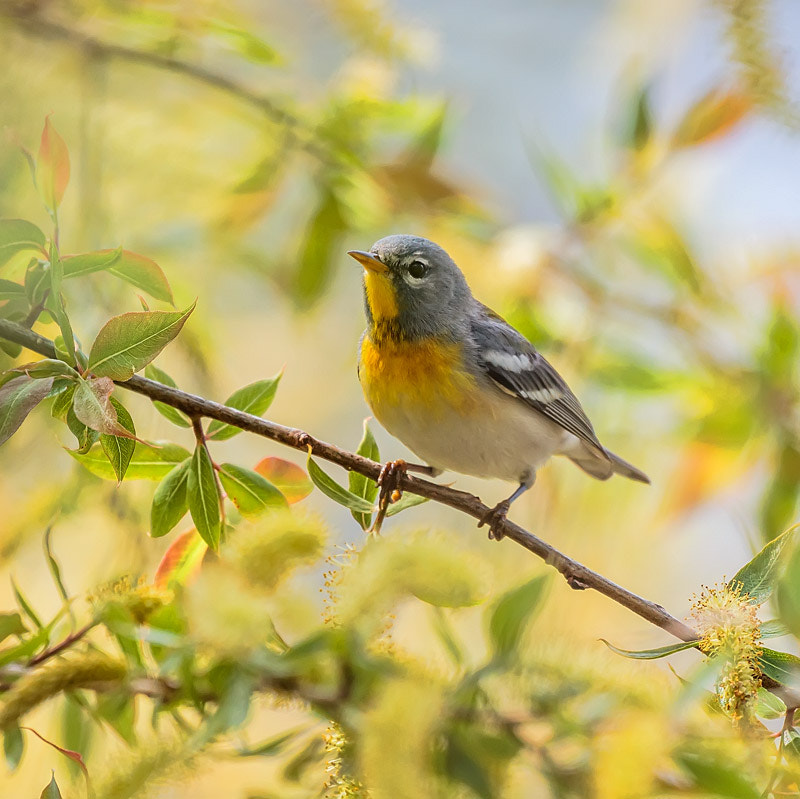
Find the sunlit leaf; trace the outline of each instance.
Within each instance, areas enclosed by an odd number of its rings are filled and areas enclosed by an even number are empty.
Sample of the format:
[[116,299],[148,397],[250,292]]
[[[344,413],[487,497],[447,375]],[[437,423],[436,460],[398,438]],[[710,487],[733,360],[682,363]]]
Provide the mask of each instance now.
[[263,476],[281,492],[289,504],[293,504],[307,497],[313,491],[313,485],[305,471],[298,465],[290,461],[280,458],[271,456],[263,459],[255,466],[255,471]]
[[[190,457],[189,451],[179,445],[168,442],[156,442],[146,443],[136,442],[133,454],[125,476],[127,480],[140,479],[161,480],[178,464]],[[68,450],[71,456],[91,472],[100,478],[117,481],[117,477],[111,464],[102,449],[98,445],[85,454],[76,453]]]
[[[257,381],[235,391],[225,402],[226,406],[260,417],[269,407],[273,400],[282,376],[282,372],[271,378]],[[209,439],[220,440],[226,440],[241,432],[240,428],[213,419],[208,428],[207,435]]]
[[[159,413],[174,424],[178,426],[187,428],[191,427],[191,420],[182,412],[175,408],[162,402],[153,400],[153,405]],[[163,370],[151,362],[145,368],[145,376],[151,379],[173,388],[178,388],[176,382]]]
[[0,446],[15,433],[27,416],[49,392],[53,382],[52,378],[34,380],[24,375],[11,380],[0,387]]
[[787,562],[785,571],[778,586],[776,595],[777,605],[781,621],[789,628],[795,637],[800,638],[800,547],[795,547]]
[[39,630],[44,629],[44,626],[39,617],[27,599],[19,588],[15,580],[12,577],[11,584],[13,593],[18,606],[25,615],[34,625]]
[[24,373],[30,377],[37,379],[52,377],[64,377],[77,379],[79,376],[78,372],[68,364],[63,361],[55,359],[44,359],[15,367],[12,371]]
[[795,525],[769,543],[735,574],[727,585],[734,586],[739,583],[743,591],[750,596],[750,604],[760,604],[768,599],[775,587],[785,560],[783,556],[787,546],[793,542],[800,525]]
[[405,491],[399,500],[390,504],[387,509],[386,516],[391,517],[402,512],[430,501],[427,498]]
[[312,482],[327,496],[339,504],[356,511],[363,513],[371,513],[374,509],[374,505],[363,498],[352,493],[337,483],[324,472],[313,460],[310,453],[307,460],[307,469]]
[[244,517],[249,518],[254,518],[271,509],[289,506],[286,500],[278,489],[257,472],[231,464],[222,464],[220,468],[220,480],[228,496]]
[[89,358],[89,368],[95,375],[108,377],[114,380],[126,380],[153,360],[166,345],[177,336],[194,307],[194,302],[186,311],[170,312],[157,311],[149,312],[133,312],[114,317],[108,321],[100,331],[92,346]]
[[[348,476],[350,492],[361,497],[369,502],[374,503],[378,493],[378,487],[376,482],[355,471],[349,471]],[[356,451],[359,455],[380,463],[380,451],[368,423],[369,419],[365,419],[363,426],[363,436]],[[352,515],[362,528],[366,530],[370,527],[372,515],[353,511]]]
[[191,459],[187,479],[187,495],[190,514],[200,536],[215,551],[219,545],[222,522],[219,492],[212,462],[205,445],[198,444]]
[[15,612],[0,613],[0,642],[4,641],[9,635],[20,635],[26,632],[26,628],[19,613]]
[[133,420],[126,408],[115,398],[111,396],[110,401],[116,415],[117,424],[127,431],[130,437],[103,433],[100,437],[101,446],[113,468],[119,482],[123,480],[133,455],[136,443],[134,439],[136,432]]
[[696,647],[699,641],[679,642],[652,649],[640,650],[627,650],[619,648],[613,645],[604,638],[599,639],[610,649],[615,653],[631,659],[650,660],[662,658],[681,651]]
[[761,623],[759,630],[760,634],[763,639],[783,636],[789,634],[789,630],[781,620],[775,619]]
[[154,580],[155,585],[159,587],[166,587],[172,583],[183,584],[199,569],[208,547],[206,543],[199,535],[196,529],[192,529],[179,535],[168,548],[157,568]]
[[135,434],[118,421],[117,411],[111,400],[111,394],[114,389],[114,382],[109,377],[101,377],[88,380],[81,379],[77,381],[73,404],[73,408],[77,419],[88,427],[101,433],[128,438],[134,438]]
[[123,249],[119,258],[108,269],[109,273],[144,291],[154,298],[175,305],[170,285],[163,271],[153,260],[139,254]]
[[27,251],[34,252],[41,256],[46,257],[46,238],[43,232],[33,223],[20,219],[0,219],[0,265],[5,263],[18,253]]
[[207,24],[212,32],[224,40],[237,52],[252,62],[260,64],[274,64],[279,63],[281,59],[276,50],[265,41],[247,29],[227,23],[221,20],[207,20]]
[[51,538],[52,540],[52,525],[45,532],[43,542],[44,550],[49,570],[56,588],[61,598],[66,605],[69,601],[69,594],[66,588],[62,575],[61,568],[55,556],[52,551]]
[[675,759],[688,774],[692,777],[696,787],[715,797],[725,797],[729,799],[758,799],[762,796],[761,791],[746,779],[740,766],[722,759],[714,759],[705,753],[689,752],[676,753]]
[[51,777],[51,780],[41,793],[40,799],[62,799],[62,795],[55,780],[54,772]]
[[331,280],[335,261],[341,249],[340,245],[346,228],[344,216],[338,200],[334,192],[326,188],[322,193],[318,205],[303,237],[304,244],[298,259],[293,284],[293,293],[300,307],[308,307],[321,297]]
[[3,744],[5,760],[9,770],[14,771],[21,761],[24,751],[24,739],[20,727],[15,722],[4,729],[3,734]]
[[728,134],[752,109],[752,101],[749,96],[735,90],[726,91],[716,87],[695,103],[687,112],[679,124],[672,138],[672,147],[683,148],[705,143]]
[[63,274],[64,279],[68,279],[82,276],[107,269],[118,261],[122,252],[122,248],[115,248],[75,255],[62,256]]
[[800,657],[792,654],[777,651],[762,647],[758,660],[758,664],[763,673],[771,678],[787,685],[797,685],[800,675]]
[[781,699],[771,692],[763,688],[759,688],[757,703],[755,711],[756,715],[765,719],[773,719],[781,717],[785,715],[787,709],[785,704]]
[[[25,298],[25,290],[23,285],[4,279],[0,279],[0,301],[12,300],[20,298]],[[3,222],[0,219],[0,224]]]
[[36,166],[36,183],[43,201],[50,211],[55,211],[60,204],[69,181],[70,173],[70,161],[67,145],[51,123],[49,114],[45,120],[44,128],[42,133]]
[[495,657],[502,659],[508,658],[517,648],[521,637],[528,623],[538,613],[544,598],[544,591],[548,582],[547,575],[540,575],[506,593],[497,603],[491,613],[489,621],[489,632]]
[[187,485],[188,473],[191,461],[188,459],[174,467],[158,485],[154,494],[151,509],[151,520],[150,535],[155,538],[163,536],[175,527],[188,510]]

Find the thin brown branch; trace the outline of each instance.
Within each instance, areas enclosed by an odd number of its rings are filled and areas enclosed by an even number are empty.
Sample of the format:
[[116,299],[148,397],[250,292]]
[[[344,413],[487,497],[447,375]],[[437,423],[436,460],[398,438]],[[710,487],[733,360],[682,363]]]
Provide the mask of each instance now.
[[37,14],[12,8],[3,10],[0,14],[13,21],[28,34],[36,37],[62,41],[81,50],[90,56],[122,60],[172,72],[186,77],[229,95],[253,107],[271,121],[285,130],[290,142],[324,163],[338,162],[343,160],[320,142],[317,133],[296,116],[273,100],[256,92],[226,76],[189,62],[161,53],[137,49],[106,41]]
[[70,647],[75,643],[83,638],[96,624],[95,621],[88,623],[71,634],[58,643],[51,647],[42,651],[28,662],[28,666],[31,667],[38,665],[59,654]]
[[[122,387],[174,407],[192,417],[204,417],[218,420],[292,448],[311,454],[377,481],[383,465],[313,437],[303,430],[284,426],[134,374],[131,379],[117,383]],[[654,625],[683,641],[697,641],[700,636],[695,630],[669,613],[665,608],[630,591],[567,556],[547,542],[506,518],[498,527],[503,536],[522,546],[556,569],[571,584],[576,583],[600,593]],[[479,521],[491,510],[477,496],[404,473],[398,475],[397,487],[460,511]],[[53,342],[10,321],[0,319],[0,337],[17,343],[46,357],[56,357]],[[800,707],[800,694],[765,675],[762,684],[781,698],[788,707]]]

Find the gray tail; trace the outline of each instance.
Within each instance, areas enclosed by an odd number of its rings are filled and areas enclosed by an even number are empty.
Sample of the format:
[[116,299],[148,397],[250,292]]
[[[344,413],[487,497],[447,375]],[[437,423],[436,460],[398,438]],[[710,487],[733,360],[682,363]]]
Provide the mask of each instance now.
[[605,450],[611,462],[613,468],[613,472],[630,479],[647,484],[652,483],[647,475],[637,468],[612,452]]

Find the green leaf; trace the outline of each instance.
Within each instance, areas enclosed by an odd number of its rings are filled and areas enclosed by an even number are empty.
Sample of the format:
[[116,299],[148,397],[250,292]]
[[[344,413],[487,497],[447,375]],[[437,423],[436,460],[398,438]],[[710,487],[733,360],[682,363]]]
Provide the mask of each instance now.
[[[101,433],[128,438],[135,438],[135,434],[119,422],[116,407],[111,400],[111,393],[114,389],[114,381],[107,377],[101,377],[88,380],[81,379],[77,382],[73,404],[73,409],[78,420],[88,427]],[[129,414],[128,419],[132,426]]]
[[108,321],[100,331],[92,346],[89,358],[89,369],[97,375],[108,377],[114,380],[126,380],[153,360],[166,345],[177,336],[195,306],[194,302],[186,311],[170,312],[155,311],[147,312],[133,312],[114,317]]
[[756,710],[756,715],[765,719],[773,719],[781,717],[785,715],[787,709],[785,703],[771,692],[763,688],[759,688]]
[[782,577],[779,584],[776,597],[779,614],[781,619],[791,631],[794,636],[800,638],[800,547],[796,547],[788,560],[785,572]]
[[329,284],[332,277],[335,258],[341,248],[341,243],[346,227],[345,217],[336,194],[327,185],[323,190],[314,214],[302,238],[304,245],[297,262],[298,266],[294,279],[293,292],[296,300],[301,307],[308,307],[320,298]]
[[63,580],[58,562],[52,552],[51,543],[52,527],[48,527],[45,532],[43,540],[44,551],[48,566],[55,585],[62,599],[65,604],[69,602],[69,596]]
[[776,619],[764,622],[759,626],[760,634],[763,639],[783,636],[788,635],[790,631],[781,620]]
[[49,263],[44,263],[34,258],[31,261],[26,270],[24,280],[24,286],[26,295],[31,305],[36,305],[42,302],[50,286],[50,274]]
[[784,563],[783,554],[786,548],[794,539],[796,531],[800,525],[795,525],[771,541],[744,566],[739,570],[729,582],[729,586],[733,587],[738,583],[750,597],[750,604],[760,604],[768,599],[775,587]]
[[34,380],[26,376],[21,376],[11,380],[0,387],[0,446],[15,433],[27,416],[40,401],[49,393],[53,380],[49,378]]
[[338,484],[323,471],[313,460],[310,453],[307,460],[307,469],[312,481],[324,494],[338,503],[350,509],[363,513],[371,513],[374,509],[373,505],[365,499],[354,494]]
[[651,139],[653,130],[653,123],[649,95],[649,88],[646,84],[639,87],[631,101],[630,107],[627,111],[627,129],[623,132],[622,141],[623,145],[629,149],[639,151],[644,149]]
[[260,461],[255,467],[255,471],[264,477],[282,493],[290,505],[300,501],[309,495],[313,490],[313,485],[306,473],[301,467],[294,463],[278,457],[268,456]]
[[98,716],[113,728],[128,745],[135,746],[137,741],[135,729],[136,715],[135,697],[133,697],[125,691],[118,691],[98,694],[96,708]]
[[18,612],[9,612],[7,613],[0,613],[0,642],[4,641],[9,635],[20,635],[26,632],[26,628]]
[[75,255],[62,256],[63,274],[64,279],[75,278],[107,269],[120,259],[122,248],[117,248]]
[[631,659],[650,660],[662,658],[681,651],[696,647],[698,642],[697,641],[683,642],[679,642],[652,649],[642,650],[627,650],[619,648],[613,645],[604,638],[599,639],[610,649],[615,653]]
[[36,161],[36,184],[43,202],[54,217],[62,199],[70,178],[70,160],[67,145],[51,123],[49,114],[45,119],[45,123],[42,133],[38,155]]
[[792,654],[777,651],[766,648],[762,648],[758,661],[760,668],[764,674],[786,685],[796,685],[800,675],[800,657]]
[[152,260],[139,254],[126,250],[122,250],[120,258],[113,263],[108,269],[109,273],[144,291],[154,298],[174,305],[174,299],[170,285],[162,269]]
[[709,755],[692,752],[682,752],[675,755],[675,759],[679,764],[693,779],[696,787],[701,789],[703,793],[716,797],[725,797],[729,799],[760,799],[762,793],[742,775],[741,766],[720,760],[712,759]]
[[262,64],[274,64],[281,60],[276,50],[269,45],[262,39],[246,29],[218,20],[208,20],[207,23],[210,29],[216,34],[227,41],[232,48],[251,62]]
[[44,233],[33,223],[20,219],[0,219],[0,265],[4,264],[19,252],[30,251],[46,256],[46,239]]
[[63,377],[75,379],[80,377],[77,371],[68,364],[61,360],[55,359],[44,359],[15,367],[12,371],[24,373],[30,377],[36,379],[51,377]]
[[3,743],[5,759],[8,767],[10,771],[14,771],[19,764],[22,758],[24,750],[24,740],[21,729],[18,724],[15,723],[5,728],[3,732]]
[[399,500],[389,505],[386,516],[391,517],[410,508],[426,503],[428,499],[424,497],[405,491]]
[[[248,385],[234,392],[225,402],[226,406],[260,417],[270,406],[274,398],[279,383],[282,376],[282,372],[271,378],[258,381]],[[208,428],[207,438],[217,440],[226,440],[241,432],[240,428],[213,419]]]
[[188,459],[174,467],[158,485],[154,494],[151,509],[151,522],[150,535],[154,538],[160,537],[172,530],[185,514],[188,509],[187,482],[190,460]]
[[187,494],[189,511],[199,534],[212,550],[216,550],[219,544],[222,522],[219,492],[211,459],[205,446],[198,444],[191,459],[187,480]]
[[99,441],[100,433],[89,427],[79,420],[75,414],[73,405],[67,410],[66,421],[67,426],[76,438],[79,447],[74,452],[82,455],[88,453],[92,446]]
[[[24,298],[26,297],[24,286],[14,282],[4,279],[0,279],[0,301],[13,300],[13,299]],[[3,223],[0,219],[0,225]]]
[[44,629],[44,626],[40,619],[17,585],[14,579],[11,577],[11,583],[16,602],[21,610],[39,630]]
[[527,624],[536,614],[541,606],[544,596],[544,590],[548,581],[546,575],[540,575],[505,594],[495,606],[490,616],[489,631],[495,657],[504,659],[510,656],[515,650]]
[[118,482],[122,481],[128,468],[133,455],[136,444],[134,439],[136,432],[133,420],[126,408],[117,400],[111,396],[110,402],[116,414],[117,423],[129,433],[131,437],[127,437],[103,433],[100,437],[100,444],[115,472]]
[[[187,428],[191,428],[191,420],[181,411],[171,406],[159,401],[154,400],[153,405],[160,414],[176,425],[182,427]],[[154,380],[172,388],[178,388],[176,382],[164,371],[154,364],[150,362],[145,368],[145,376],[150,379]]]
[[[170,442],[136,442],[131,460],[126,475],[126,480],[143,479],[160,481],[178,464],[189,458],[191,454],[185,448]],[[81,454],[68,450],[69,454],[92,473],[104,479],[117,481],[117,476],[106,455],[100,447],[95,447],[85,454]]]
[[51,780],[41,793],[40,799],[62,799],[62,796],[55,779],[53,771],[51,778]]
[[237,750],[236,754],[240,757],[271,756],[281,753],[288,744],[299,734],[305,729],[301,727],[294,730],[280,733],[253,747]]
[[[375,481],[355,471],[349,471],[348,476],[350,492],[357,496],[361,497],[372,504],[375,502],[378,492],[378,487]],[[363,425],[363,433],[361,441],[356,451],[359,455],[380,463],[380,455],[379,448],[368,423],[369,419],[365,419]],[[372,514],[352,511],[352,515],[364,531],[371,526]]]
[[259,474],[248,469],[231,464],[223,464],[220,468],[220,479],[228,496],[244,517],[249,518],[254,518],[273,508],[288,507],[287,501],[277,488]]

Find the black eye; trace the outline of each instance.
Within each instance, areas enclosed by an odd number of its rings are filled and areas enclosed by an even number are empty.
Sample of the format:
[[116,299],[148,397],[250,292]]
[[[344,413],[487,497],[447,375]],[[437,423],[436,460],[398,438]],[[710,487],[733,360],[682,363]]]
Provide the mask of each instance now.
[[409,264],[408,268],[408,272],[410,276],[416,279],[420,279],[425,276],[429,269],[428,265],[420,261],[416,260]]

